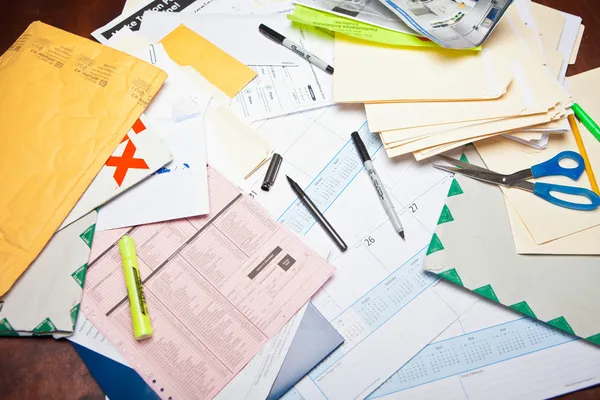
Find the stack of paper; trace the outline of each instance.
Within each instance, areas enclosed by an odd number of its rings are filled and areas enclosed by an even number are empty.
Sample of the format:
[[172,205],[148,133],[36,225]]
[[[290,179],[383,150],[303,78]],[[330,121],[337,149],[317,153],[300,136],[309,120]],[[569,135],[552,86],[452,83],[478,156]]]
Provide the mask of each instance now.
[[336,72],[334,80],[334,100],[341,102],[364,102],[371,131],[379,132],[390,158],[413,152],[417,159],[426,158],[470,142],[513,131],[518,139],[525,142],[541,140],[543,132],[531,132],[526,129],[542,127],[549,123],[555,123],[565,117],[570,98],[547,68],[543,48],[536,31],[524,21],[520,7],[516,4],[509,9],[481,51],[462,52],[438,49],[414,49],[375,45],[345,36],[336,36]]

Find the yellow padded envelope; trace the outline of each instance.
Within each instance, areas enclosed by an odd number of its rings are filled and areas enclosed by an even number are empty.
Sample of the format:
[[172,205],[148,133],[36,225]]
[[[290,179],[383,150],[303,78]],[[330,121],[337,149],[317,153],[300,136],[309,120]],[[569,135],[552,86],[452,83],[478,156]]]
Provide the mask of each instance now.
[[165,37],[161,41],[170,58],[181,66],[190,66],[195,69],[214,85],[230,97],[234,97],[238,92],[257,76],[256,72],[187,27],[181,24]]
[[[41,251],[114,150],[140,115],[166,78],[166,74],[160,69],[126,54],[37,21],[31,24],[26,30],[0,59],[0,189],[0,296],[5,294]],[[123,155],[122,168],[133,162]]]

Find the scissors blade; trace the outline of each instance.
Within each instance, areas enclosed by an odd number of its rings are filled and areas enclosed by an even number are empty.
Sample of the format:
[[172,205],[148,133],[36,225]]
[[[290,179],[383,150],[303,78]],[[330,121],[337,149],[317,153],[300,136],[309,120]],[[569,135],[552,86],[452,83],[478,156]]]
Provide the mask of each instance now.
[[435,168],[448,172],[460,174],[473,179],[487,183],[498,185],[506,186],[503,180],[503,175],[501,175],[491,171],[483,169],[484,170],[470,170],[465,168],[449,167],[434,164]]
[[478,171],[491,172],[491,171],[485,168],[477,166],[476,165],[460,161],[444,155],[439,155],[438,157],[443,160],[452,165],[466,169]]

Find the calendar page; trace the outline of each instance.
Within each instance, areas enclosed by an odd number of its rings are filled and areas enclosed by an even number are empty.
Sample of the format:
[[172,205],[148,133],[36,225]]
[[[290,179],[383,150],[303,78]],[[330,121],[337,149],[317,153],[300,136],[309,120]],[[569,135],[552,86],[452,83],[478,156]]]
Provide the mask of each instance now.
[[[284,396],[286,400],[314,399],[381,398],[391,399],[428,398],[444,395],[467,399],[501,398],[506,392],[520,398],[538,398],[555,396],[600,382],[600,350],[572,337],[498,306],[467,291],[438,280],[436,276],[422,271],[422,263],[437,225],[452,221],[452,215],[444,206],[447,196],[460,196],[463,192],[457,181],[432,167],[430,161],[417,162],[410,156],[388,159],[377,136],[369,132],[362,105],[338,105],[268,120],[254,125],[284,158],[277,181],[268,193],[259,190],[267,165],[251,176],[252,195],[276,218],[322,254],[329,252],[328,260],[339,270],[313,299],[313,303],[345,338],[345,343]],[[380,203],[350,138],[352,131],[359,131],[405,228],[406,242],[395,233]],[[342,254],[298,200],[287,184],[285,174],[298,182],[348,244],[349,250]]]

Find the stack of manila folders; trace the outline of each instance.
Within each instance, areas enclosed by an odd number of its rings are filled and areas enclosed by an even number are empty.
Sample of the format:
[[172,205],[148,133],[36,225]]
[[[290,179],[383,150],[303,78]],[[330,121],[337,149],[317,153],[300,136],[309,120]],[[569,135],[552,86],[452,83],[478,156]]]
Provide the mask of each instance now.
[[[547,66],[546,52],[538,33],[525,22],[517,7],[513,5],[499,22],[493,34],[480,50],[462,51],[426,48],[402,48],[373,44],[344,36],[336,37],[335,57],[334,98],[336,102],[364,102],[371,131],[379,132],[389,157],[412,153],[418,161],[463,145],[500,135],[541,148],[546,146],[545,133],[559,134],[567,131],[566,116],[571,97],[558,81],[558,72],[553,73]],[[554,52],[558,43],[552,43]]]

